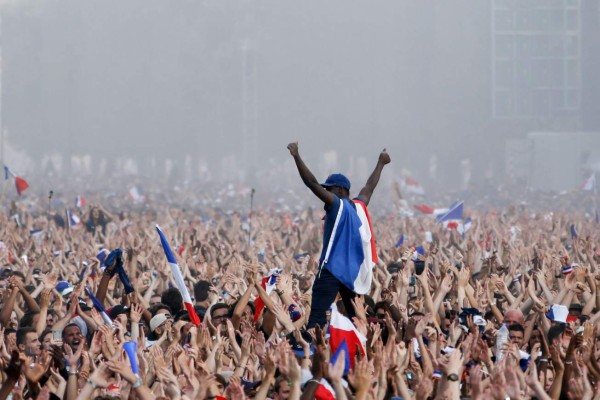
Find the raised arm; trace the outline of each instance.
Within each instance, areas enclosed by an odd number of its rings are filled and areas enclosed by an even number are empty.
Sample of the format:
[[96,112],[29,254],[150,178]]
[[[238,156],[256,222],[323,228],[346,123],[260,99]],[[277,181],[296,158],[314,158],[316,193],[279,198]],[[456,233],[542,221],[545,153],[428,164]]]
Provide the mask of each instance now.
[[385,148],[379,156],[376,166],[366,183],[359,193],[358,197],[367,205],[379,181],[383,167],[387,164],[391,162],[391,159]]
[[300,176],[305,185],[321,200],[327,205],[332,205],[335,200],[335,195],[329,192],[324,188],[320,184],[314,175],[305,164],[299,154],[298,143],[289,143],[287,147],[295,162]]

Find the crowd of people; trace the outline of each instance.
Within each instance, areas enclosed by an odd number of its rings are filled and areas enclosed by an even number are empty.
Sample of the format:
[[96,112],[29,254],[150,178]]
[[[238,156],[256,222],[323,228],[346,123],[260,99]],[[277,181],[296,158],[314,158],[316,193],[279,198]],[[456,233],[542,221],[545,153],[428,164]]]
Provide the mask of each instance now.
[[[600,344],[597,325],[600,318],[599,224],[592,217],[560,210],[533,213],[523,204],[493,211],[469,209],[470,230],[450,229],[429,216],[404,217],[392,212],[370,212],[378,257],[367,293],[348,297],[342,288],[322,321],[311,317],[311,305],[323,306],[323,288],[313,283],[323,279],[323,224],[330,210],[256,207],[249,219],[246,211],[198,213],[189,208],[147,200],[143,208],[119,209],[109,202],[88,204],[81,209],[79,223],[71,223],[60,213],[46,211],[43,197],[36,208],[16,202],[0,217],[0,398],[106,399],[110,398],[171,399],[459,399],[592,399],[600,396]],[[172,249],[194,307],[186,307],[184,296],[154,228],[160,224]],[[358,341],[333,350],[332,318],[350,321],[350,332]],[[323,194],[325,205],[335,202]],[[192,312],[202,321],[195,325]],[[380,186],[377,194],[391,190]]]

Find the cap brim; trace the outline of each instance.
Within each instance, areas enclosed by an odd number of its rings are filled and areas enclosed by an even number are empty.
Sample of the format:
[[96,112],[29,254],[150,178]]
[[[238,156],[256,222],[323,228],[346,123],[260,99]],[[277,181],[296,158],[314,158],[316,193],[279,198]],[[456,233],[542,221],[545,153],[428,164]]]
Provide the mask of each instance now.
[[61,292],[61,296],[64,296],[71,293],[71,291],[72,293],[74,289],[73,287],[69,287],[65,289]]

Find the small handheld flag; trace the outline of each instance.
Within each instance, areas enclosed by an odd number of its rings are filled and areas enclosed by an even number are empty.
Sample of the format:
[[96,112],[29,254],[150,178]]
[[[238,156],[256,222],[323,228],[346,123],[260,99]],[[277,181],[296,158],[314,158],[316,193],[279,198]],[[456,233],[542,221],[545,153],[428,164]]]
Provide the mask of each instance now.
[[198,326],[200,325],[200,319],[196,313],[182,274],[180,268],[177,263],[173,253],[163,233],[158,225],[156,225],[156,229],[159,235],[161,243],[171,270],[175,282],[183,298],[184,305],[188,313],[191,322]]

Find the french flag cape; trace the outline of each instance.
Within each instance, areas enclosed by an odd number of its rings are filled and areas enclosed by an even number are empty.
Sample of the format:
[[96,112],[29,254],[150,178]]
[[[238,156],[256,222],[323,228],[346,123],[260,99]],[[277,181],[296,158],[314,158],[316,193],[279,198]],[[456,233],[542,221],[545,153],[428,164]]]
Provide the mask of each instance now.
[[[271,269],[266,277],[261,281],[261,285],[267,294],[270,295],[276,288],[276,281],[282,271],[281,269]],[[254,322],[257,322],[265,306],[263,300],[259,297],[254,300],[255,309]]]
[[198,327],[200,324],[200,320],[195,311],[194,306],[183,278],[180,268],[177,263],[173,253],[163,233],[158,225],[156,225],[156,229],[159,235],[161,243],[172,272],[175,283],[183,298],[183,302],[192,323]]
[[371,226],[370,219],[366,205],[358,199],[354,200],[354,204],[349,199],[340,199],[340,203],[330,238],[327,246],[324,250],[321,267],[325,267],[339,280],[346,286],[358,294],[366,294],[370,290],[372,279],[372,270],[377,260],[375,241]]

